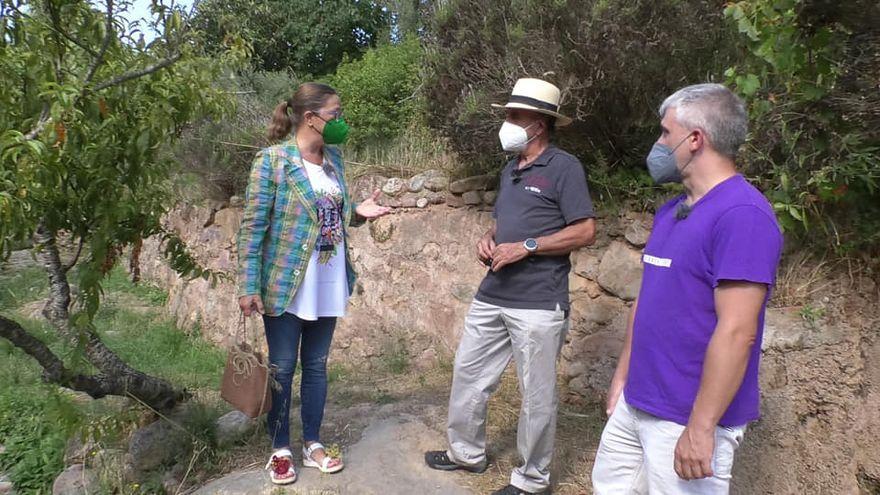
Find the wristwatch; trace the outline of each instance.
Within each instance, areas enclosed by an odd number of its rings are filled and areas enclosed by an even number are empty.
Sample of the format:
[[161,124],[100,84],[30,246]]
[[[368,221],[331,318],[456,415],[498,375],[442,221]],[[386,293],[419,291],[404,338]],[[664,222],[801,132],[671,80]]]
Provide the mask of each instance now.
[[523,247],[530,253],[528,254],[532,254],[536,252],[538,248],[538,244],[535,238],[527,238],[523,243]]

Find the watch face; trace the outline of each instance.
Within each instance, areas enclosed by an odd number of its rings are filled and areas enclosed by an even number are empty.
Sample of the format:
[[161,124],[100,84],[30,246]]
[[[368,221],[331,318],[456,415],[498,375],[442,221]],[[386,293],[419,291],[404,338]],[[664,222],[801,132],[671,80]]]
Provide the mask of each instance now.
[[526,249],[532,251],[537,249],[537,241],[534,239],[532,239],[531,238],[526,240],[524,244]]

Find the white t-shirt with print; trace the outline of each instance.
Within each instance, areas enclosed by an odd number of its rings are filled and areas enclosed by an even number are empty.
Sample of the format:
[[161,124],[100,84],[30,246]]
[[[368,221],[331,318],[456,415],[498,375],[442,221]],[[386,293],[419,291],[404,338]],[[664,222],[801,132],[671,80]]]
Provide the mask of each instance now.
[[306,320],[315,320],[320,317],[341,317],[345,315],[349,295],[345,259],[345,242],[342,229],[342,194],[337,180],[332,172],[328,175],[322,166],[303,160],[306,172],[317,200],[315,207],[318,211],[319,223],[319,239],[310,258],[302,281],[286,311]]

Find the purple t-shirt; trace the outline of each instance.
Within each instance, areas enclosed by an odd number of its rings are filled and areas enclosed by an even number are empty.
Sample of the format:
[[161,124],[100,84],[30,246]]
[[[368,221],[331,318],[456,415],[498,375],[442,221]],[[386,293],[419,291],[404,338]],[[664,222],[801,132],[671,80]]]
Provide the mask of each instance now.
[[[717,185],[696,203],[685,218],[677,219],[676,210],[685,198],[681,196],[667,203],[656,212],[652,232],[643,254],[644,273],[634,322],[630,366],[624,393],[627,403],[652,415],[681,424],[687,424],[699,388],[707,348],[717,323],[714,290],[722,280],[745,281],[773,285],[782,247],[782,236],[772,208],[764,196],[741,176],[737,175]],[[739,426],[759,418],[759,394],[758,373],[766,298],[759,316],[757,336],[741,386],[719,422],[720,426]]]

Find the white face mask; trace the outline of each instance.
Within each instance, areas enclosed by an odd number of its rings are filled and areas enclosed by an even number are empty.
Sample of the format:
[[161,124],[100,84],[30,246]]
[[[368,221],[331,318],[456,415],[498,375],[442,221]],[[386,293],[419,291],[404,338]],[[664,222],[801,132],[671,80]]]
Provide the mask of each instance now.
[[515,124],[505,121],[499,131],[499,138],[504,151],[519,153],[525,150],[529,142],[538,135],[529,138],[526,131],[535,124],[533,123],[524,128]]

